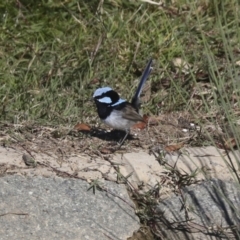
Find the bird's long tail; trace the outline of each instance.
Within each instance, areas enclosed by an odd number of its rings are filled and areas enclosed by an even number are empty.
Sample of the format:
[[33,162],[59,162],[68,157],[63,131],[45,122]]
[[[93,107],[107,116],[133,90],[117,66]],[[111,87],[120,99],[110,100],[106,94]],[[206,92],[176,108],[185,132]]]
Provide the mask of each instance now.
[[135,94],[132,99],[132,102],[131,103],[134,108],[138,111],[139,111],[140,105],[140,96],[144,85],[153,68],[152,65],[152,58],[151,58],[148,63],[144,71],[140,80],[140,82],[137,89]]

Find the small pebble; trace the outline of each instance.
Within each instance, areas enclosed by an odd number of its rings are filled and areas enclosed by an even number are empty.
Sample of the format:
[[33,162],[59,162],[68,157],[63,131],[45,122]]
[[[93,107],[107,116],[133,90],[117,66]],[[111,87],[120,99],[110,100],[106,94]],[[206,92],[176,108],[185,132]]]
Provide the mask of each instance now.
[[34,158],[27,154],[23,154],[22,158],[24,162],[27,166],[36,167],[37,165],[37,164]]

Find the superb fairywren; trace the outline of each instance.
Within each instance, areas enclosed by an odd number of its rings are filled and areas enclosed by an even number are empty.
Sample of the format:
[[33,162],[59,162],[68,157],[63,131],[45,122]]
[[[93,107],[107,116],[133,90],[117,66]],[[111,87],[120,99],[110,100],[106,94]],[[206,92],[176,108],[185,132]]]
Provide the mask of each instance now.
[[94,92],[93,97],[94,101],[95,101],[99,117],[106,124],[115,129],[124,130],[126,134],[120,143],[119,148],[121,147],[128,135],[131,127],[133,125],[137,122],[144,121],[142,117],[139,113],[140,103],[140,96],[144,85],[152,69],[152,59],[150,59],[144,71],[139,84],[136,92],[130,103],[125,100],[120,98],[117,92],[116,92],[109,87],[105,87],[99,88]]

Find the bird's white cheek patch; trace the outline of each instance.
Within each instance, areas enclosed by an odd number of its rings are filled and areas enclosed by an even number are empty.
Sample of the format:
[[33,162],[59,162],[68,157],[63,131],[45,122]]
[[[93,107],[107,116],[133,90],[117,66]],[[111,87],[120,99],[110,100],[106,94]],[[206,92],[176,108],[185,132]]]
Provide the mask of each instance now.
[[124,102],[126,102],[126,100],[120,98],[116,103],[112,104],[112,106],[115,106],[120,104]]
[[112,103],[112,101],[110,97],[104,97],[97,100],[102,103],[107,103],[108,104]]

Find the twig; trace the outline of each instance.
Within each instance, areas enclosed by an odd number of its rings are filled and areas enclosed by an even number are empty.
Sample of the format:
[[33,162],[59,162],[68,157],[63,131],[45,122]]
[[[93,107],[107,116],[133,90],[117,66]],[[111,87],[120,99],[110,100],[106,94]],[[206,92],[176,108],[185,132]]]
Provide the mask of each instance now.
[[30,215],[27,213],[23,213],[11,212],[7,212],[9,213],[0,214],[0,216],[11,215]]

